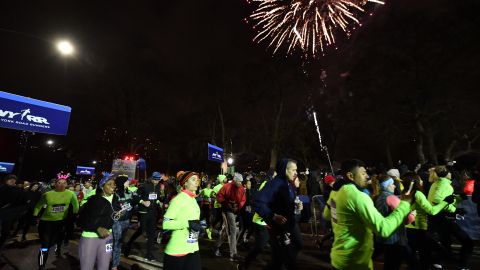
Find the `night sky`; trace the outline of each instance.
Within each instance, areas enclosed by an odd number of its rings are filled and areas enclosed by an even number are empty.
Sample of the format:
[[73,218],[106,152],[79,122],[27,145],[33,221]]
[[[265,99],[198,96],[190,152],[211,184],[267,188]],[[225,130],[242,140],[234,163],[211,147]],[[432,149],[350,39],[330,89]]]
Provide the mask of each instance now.
[[[178,169],[214,170],[215,165],[206,161],[206,142],[223,145],[220,110],[224,120],[226,150],[234,154],[241,169],[266,170],[270,161],[273,131],[278,110],[282,108],[278,156],[293,156],[306,166],[315,167],[326,160],[320,151],[312,120],[307,112],[313,104],[319,113],[324,140],[336,160],[357,156],[371,162],[388,162],[385,148],[389,146],[394,159],[417,162],[416,143],[420,138],[414,121],[420,116],[435,134],[438,156],[442,154],[453,139],[477,135],[474,121],[480,121],[478,81],[480,69],[478,3],[474,1],[388,1],[384,7],[370,8],[374,16],[362,16],[363,27],[356,29],[350,39],[340,38],[336,48],[326,50],[326,56],[315,59],[305,59],[296,54],[287,57],[281,52],[275,56],[265,45],[252,42],[255,32],[244,20],[253,9],[245,1],[223,0],[177,0],[173,1],[107,1],[91,2],[49,1],[3,1],[0,5],[0,90],[73,107],[67,137],[40,135],[32,136],[25,160],[25,174],[31,177],[45,177],[51,172],[88,164],[93,160],[103,161],[98,167],[106,169],[113,157],[135,152],[146,157],[151,169],[173,172]],[[19,150],[19,131],[0,129],[1,161],[17,161]],[[75,45],[77,52],[73,58],[64,59],[56,53],[51,42],[59,38],[69,38]],[[460,152],[466,149],[468,142],[460,139],[454,151]],[[53,137],[59,150],[46,147],[44,141]],[[478,152],[480,140],[471,140],[470,152]],[[324,81],[319,77],[323,69],[328,75]],[[429,149],[425,140],[425,151],[428,156]],[[437,115],[434,108],[443,108]]]

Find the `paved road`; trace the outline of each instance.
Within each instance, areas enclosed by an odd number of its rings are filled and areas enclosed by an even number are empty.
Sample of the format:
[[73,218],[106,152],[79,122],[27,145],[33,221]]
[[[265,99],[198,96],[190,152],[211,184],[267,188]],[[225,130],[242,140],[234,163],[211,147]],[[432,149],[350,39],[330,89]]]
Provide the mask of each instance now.
[[[29,234],[25,243],[21,243],[11,240],[4,251],[4,257],[9,263],[0,268],[2,270],[10,270],[15,269],[24,270],[37,269],[37,257],[39,245],[38,238],[38,234],[34,232]],[[305,247],[299,255],[298,260],[298,269],[306,270],[315,269],[330,269],[327,246],[321,249],[316,248],[311,236],[304,234]],[[140,250],[144,249],[146,243],[145,238],[140,237],[134,245],[132,250],[132,254],[127,258],[122,257],[120,269],[162,269],[163,251],[163,246],[155,245],[156,262],[146,262],[142,259]],[[236,264],[228,261],[228,247],[226,243],[222,247],[222,252],[224,256],[219,258],[214,256],[212,250],[213,242],[205,239],[200,242],[202,263],[202,269],[209,270],[232,270],[236,269]],[[78,240],[73,240],[68,247],[63,249],[64,257],[58,259],[52,251],[48,260],[47,269],[53,269],[72,270],[79,269],[79,263],[77,250],[78,246]],[[268,249],[259,258],[258,262],[252,266],[252,270],[262,269],[263,265],[270,260]],[[480,248],[477,244],[472,261],[474,266],[470,269],[480,269]],[[247,247],[239,247],[239,251],[240,255],[245,255],[248,251]],[[381,259],[375,263],[375,269],[382,269],[382,264]],[[444,269],[456,269],[452,263],[444,267]],[[129,234],[134,233],[130,229]],[[454,250],[458,250],[457,246]]]

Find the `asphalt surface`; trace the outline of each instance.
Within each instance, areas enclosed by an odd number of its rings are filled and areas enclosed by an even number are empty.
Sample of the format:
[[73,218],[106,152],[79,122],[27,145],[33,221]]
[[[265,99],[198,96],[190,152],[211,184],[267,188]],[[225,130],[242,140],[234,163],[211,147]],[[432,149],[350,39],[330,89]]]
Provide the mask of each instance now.
[[[38,235],[36,232],[32,232],[27,235],[27,241],[19,243],[17,239],[11,239],[6,246],[3,253],[4,264],[0,268],[2,270],[10,270],[15,269],[24,270],[37,269],[37,259],[39,246]],[[304,270],[317,269],[331,269],[329,262],[329,243],[326,243],[322,248],[318,248],[315,243],[315,238],[310,234],[304,233],[303,236],[305,247],[299,254],[297,262],[298,269]],[[163,253],[164,245],[160,245],[156,244],[154,249],[155,261],[145,261],[143,257],[146,244],[146,240],[144,236],[140,236],[134,244],[130,256],[126,259],[123,255],[119,269],[163,269]],[[237,269],[237,264],[229,261],[228,244],[224,243],[221,248],[223,257],[216,257],[213,253],[213,241],[203,238],[200,242],[200,251],[202,263],[202,269],[209,270],[232,270]],[[78,257],[78,239],[71,240],[68,246],[62,249],[62,257],[57,258],[52,248],[49,256],[46,269],[55,269],[70,270],[80,269],[80,263]],[[259,255],[257,261],[248,269],[255,270],[261,270],[271,258],[267,248],[263,253]],[[480,269],[480,243],[477,241],[472,260],[472,265],[471,269]],[[245,256],[249,249],[249,245],[240,245],[238,249],[240,255]],[[455,262],[450,260],[444,265],[444,269],[456,269]],[[381,255],[375,262],[375,269],[382,269],[383,264]],[[460,246],[454,245],[453,252],[458,252]],[[127,240],[133,232],[132,228],[128,231]],[[303,231],[308,231],[307,225]],[[406,269],[405,265],[402,269]]]

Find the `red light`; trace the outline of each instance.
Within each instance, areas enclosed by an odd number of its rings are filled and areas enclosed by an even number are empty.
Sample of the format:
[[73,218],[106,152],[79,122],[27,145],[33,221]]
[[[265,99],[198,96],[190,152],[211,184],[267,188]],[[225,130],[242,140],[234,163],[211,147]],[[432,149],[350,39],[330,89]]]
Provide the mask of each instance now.
[[128,155],[124,157],[124,160],[129,161],[134,161],[134,156],[130,156]]
[[472,195],[474,191],[475,180],[469,179],[471,180],[466,180],[466,182],[464,188],[464,193],[467,195]]

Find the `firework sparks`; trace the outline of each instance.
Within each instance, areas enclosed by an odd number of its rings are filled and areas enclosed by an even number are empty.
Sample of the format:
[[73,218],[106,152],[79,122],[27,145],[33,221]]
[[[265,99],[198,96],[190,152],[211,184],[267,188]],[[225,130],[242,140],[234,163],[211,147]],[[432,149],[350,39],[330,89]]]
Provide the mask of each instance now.
[[361,26],[359,19],[355,15],[364,12],[363,6],[369,2],[380,4],[385,4],[380,0],[251,0],[259,3],[257,8],[250,17],[255,23],[254,29],[260,29],[253,41],[260,43],[270,38],[268,47],[272,47],[274,55],[284,45],[287,49],[287,54],[290,54],[298,48],[307,55],[316,56],[319,51],[323,51],[325,46],[335,44],[335,31],[340,30],[350,35],[349,27],[352,22]]

